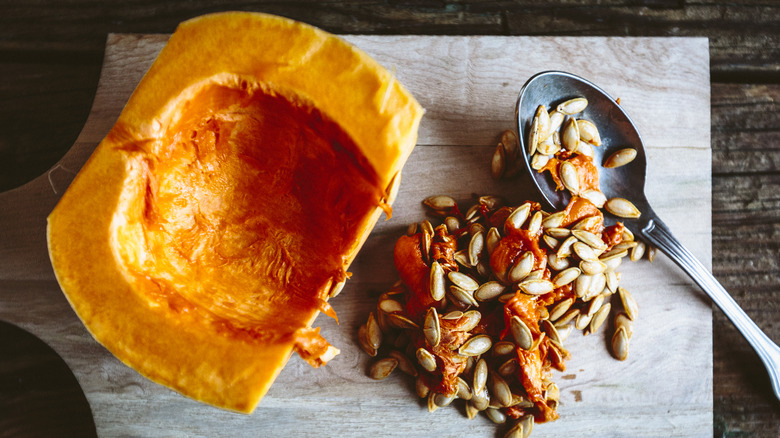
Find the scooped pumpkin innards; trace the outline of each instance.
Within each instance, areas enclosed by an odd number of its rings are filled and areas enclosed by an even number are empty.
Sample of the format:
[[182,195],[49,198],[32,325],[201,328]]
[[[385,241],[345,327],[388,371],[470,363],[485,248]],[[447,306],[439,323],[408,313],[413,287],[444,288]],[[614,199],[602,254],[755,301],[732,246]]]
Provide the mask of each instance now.
[[265,14],[221,13],[196,18],[180,25],[136,89],[118,119],[48,218],[49,252],[58,281],[71,304],[93,336],[121,360],[149,378],[200,401],[240,412],[252,412],[294,350],[315,367],[339,353],[310,326],[319,312],[336,317],[326,300],[345,282],[348,267],[383,210],[389,213],[402,167],[415,144],[422,108],[392,75],[364,53],[336,37],[302,23]]

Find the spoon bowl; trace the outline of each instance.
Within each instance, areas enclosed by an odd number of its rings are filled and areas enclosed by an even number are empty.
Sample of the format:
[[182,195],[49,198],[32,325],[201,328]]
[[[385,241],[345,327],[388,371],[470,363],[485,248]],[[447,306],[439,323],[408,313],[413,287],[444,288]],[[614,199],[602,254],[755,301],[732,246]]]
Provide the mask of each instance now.
[[644,193],[647,160],[642,139],[632,120],[616,101],[600,88],[587,80],[569,73],[557,71],[546,71],[535,75],[528,80],[520,92],[516,107],[516,122],[525,166],[544,200],[556,210],[562,210],[568,205],[570,198],[568,190],[558,191],[551,177],[543,172],[538,172],[532,168],[528,145],[533,118],[539,105],[550,105],[554,107],[560,103],[573,98],[582,97],[588,99],[588,106],[577,117],[592,121],[599,129],[602,145],[594,149],[593,163],[599,170],[606,156],[622,148],[631,147],[637,151],[637,157],[626,165],[599,173],[600,189],[607,198],[620,197],[631,201],[642,214],[636,219],[617,218],[605,212],[605,220],[612,222],[620,220],[638,236],[664,253],[694,280],[723,311],[758,354],[767,369],[775,396],[780,400],[780,347],[764,334],[705,267],[678,241],[651,208]]

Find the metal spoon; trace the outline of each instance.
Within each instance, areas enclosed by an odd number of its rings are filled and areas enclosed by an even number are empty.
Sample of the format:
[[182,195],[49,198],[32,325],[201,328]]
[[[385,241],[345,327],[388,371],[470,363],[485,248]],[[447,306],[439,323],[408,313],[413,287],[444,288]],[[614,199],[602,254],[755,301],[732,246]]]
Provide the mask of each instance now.
[[633,122],[612,97],[591,82],[569,73],[554,71],[548,71],[537,74],[529,79],[523,87],[518,98],[516,109],[517,127],[526,168],[546,201],[555,209],[561,210],[569,203],[568,191],[558,191],[549,175],[532,170],[527,145],[531,123],[538,105],[554,105],[574,97],[585,97],[589,103],[581,117],[591,121],[597,126],[601,134],[602,146],[594,149],[594,164],[602,163],[604,151],[612,152],[619,147],[633,147],[637,152],[637,156],[630,164],[599,173],[601,191],[608,197],[620,197],[630,200],[641,212],[639,219],[621,219],[627,227],[639,232],[645,240],[659,249],[678,265],[699,285],[722,310],[751,345],[763,362],[768,372],[774,393],[780,400],[780,347],[764,334],[703,265],[674,237],[669,229],[658,217],[649,204],[644,193],[646,174],[646,156],[642,140]]

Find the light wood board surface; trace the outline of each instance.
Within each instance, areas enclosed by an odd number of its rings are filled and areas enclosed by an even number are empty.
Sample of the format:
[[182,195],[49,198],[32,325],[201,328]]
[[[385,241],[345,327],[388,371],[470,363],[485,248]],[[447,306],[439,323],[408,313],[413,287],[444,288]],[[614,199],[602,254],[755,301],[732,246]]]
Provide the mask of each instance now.
[[[252,416],[229,413],[197,403],[150,382],[125,366],[91,338],[67,303],[53,277],[45,250],[45,217],[97,143],[107,133],[133,89],[168,37],[159,35],[109,35],[98,92],[88,121],[72,150],[51,171],[25,186],[0,195],[0,319],[10,321],[41,337],[65,359],[80,382],[91,404],[99,436],[456,436],[493,437],[499,429],[484,417],[467,421],[461,407],[441,409],[430,415],[414,395],[412,379],[399,373],[379,383],[365,376],[369,358],[357,347],[357,330],[381,293],[397,279],[392,264],[392,245],[408,223],[425,218],[420,201],[430,194],[448,193],[466,205],[473,194],[501,194],[516,203],[534,195],[524,179],[496,182],[489,177],[490,156],[501,131],[513,127],[514,104],[519,89],[530,76],[542,70],[561,69],[586,77],[616,96],[637,123],[648,147],[648,197],[653,207],[686,246],[709,267],[711,259],[711,181],[709,57],[706,38],[614,38],[354,36],[345,37],[392,70],[426,109],[417,147],[404,170],[403,181],[392,219],[378,224],[351,268],[353,275],[341,295],[331,301],[342,324],[322,316],[316,321],[325,337],[343,352],[326,367],[314,370],[294,355]],[[627,362],[617,362],[608,354],[606,332],[584,338],[574,332],[566,343],[573,356],[566,372],[554,374],[561,390],[560,421],[535,427],[534,436],[712,436],[712,334],[710,301],[667,259],[660,255],[655,262],[623,263],[623,285],[631,291],[641,307]]]

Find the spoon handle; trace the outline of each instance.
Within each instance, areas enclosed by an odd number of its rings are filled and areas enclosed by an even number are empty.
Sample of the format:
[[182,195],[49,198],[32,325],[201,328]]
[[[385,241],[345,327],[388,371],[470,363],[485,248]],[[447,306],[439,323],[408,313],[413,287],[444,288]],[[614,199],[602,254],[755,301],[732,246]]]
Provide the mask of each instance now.
[[667,226],[659,218],[652,218],[641,228],[641,234],[652,244],[662,251],[688,274],[710,297],[720,308],[732,322],[753,348],[761,359],[769,374],[772,387],[776,397],[780,400],[780,349],[751,319],[741,308],[715,278],[673,235]]

